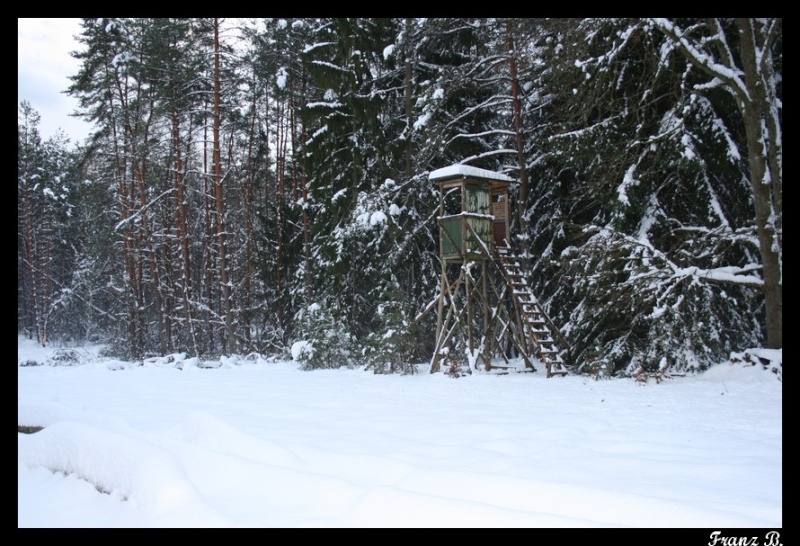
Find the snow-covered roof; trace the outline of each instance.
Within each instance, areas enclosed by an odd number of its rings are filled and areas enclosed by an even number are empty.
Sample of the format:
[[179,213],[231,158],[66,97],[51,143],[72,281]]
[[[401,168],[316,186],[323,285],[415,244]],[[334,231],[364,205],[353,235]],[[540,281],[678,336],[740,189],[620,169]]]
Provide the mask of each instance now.
[[466,176],[508,182],[514,182],[514,180],[504,174],[465,165],[456,164],[433,171],[429,174],[429,179],[432,180],[451,178],[459,176]]

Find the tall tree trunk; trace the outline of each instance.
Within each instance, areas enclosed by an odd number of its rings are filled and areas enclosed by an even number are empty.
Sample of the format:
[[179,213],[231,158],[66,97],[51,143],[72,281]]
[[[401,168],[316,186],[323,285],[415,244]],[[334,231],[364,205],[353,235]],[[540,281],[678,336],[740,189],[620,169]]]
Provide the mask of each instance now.
[[[143,142],[146,149],[141,150],[141,160],[134,167],[133,175],[138,184],[139,196],[139,207],[141,222],[144,232],[144,242],[146,246],[148,263],[152,279],[152,291],[155,303],[158,326],[159,350],[160,355],[167,354],[168,342],[168,337],[165,318],[164,298],[159,269],[155,244],[153,238],[153,230],[150,219],[149,201],[145,182],[148,165],[148,151],[146,147],[149,137],[150,121],[145,122]],[[134,155],[136,150],[134,146]]]
[[144,351],[144,334],[140,320],[143,303],[141,285],[137,271],[134,234],[131,222],[131,207],[133,196],[133,187],[129,191],[128,179],[129,175],[128,158],[130,150],[130,126],[126,110],[123,115],[124,123],[121,138],[118,134],[116,124],[112,125],[115,153],[116,175],[118,180],[117,189],[117,197],[119,201],[123,243],[123,261],[128,279],[128,321],[127,325],[132,355],[141,356]]
[[[203,182],[205,235],[204,242],[204,265],[202,271],[203,279],[202,284],[204,295],[202,313],[204,318],[206,335],[202,336],[204,354],[207,350],[215,348],[215,327],[213,326],[211,310],[215,297],[214,283],[216,274],[214,265],[215,261],[214,244],[215,239],[214,228],[213,182],[209,176],[203,176]],[[208,143],[210,142],[208,132],[208,105],[206,102],[203,109],[203,173],[209,173],[208,154]]]
[[174,105],[171,113],[172,119],[173,146],[175,155],[174,164],[174,181],[176,205],[176,226],[179,239],[179,247],[181,255],[181,297],[183,301],[184,310],[189,336],[189,344],[188,351],[191,356],[197,356],[199,352],[196,336],[192,305],[192,294],[191,257],[188,228],[185,179],[182,155],[179,117]]
[[284,326],[283,291],[283,282],[282,273],[284,252],[283,207],[285,191],[285,178],[289,136],[291,132],[291,126],[286,118],[288,109],[285,101],[280,101],[277,105],[277,125],[276,129],[277,147],[276,167],[277,185],[275,196],[275,204],[277,251],[275,266],[276,278],[276,287],[278,311],[278,318],[280,325]]
[[404,64],[404,105],[406,126],[405,159],[405,163],[406,177],[410,180],[413,176],[413,165],[412,160],[413,148],[412,144],[413,140],[412,99],[412,84],[413,68],[412,64],[413,50],[411,42],[411,38],[412,18],[405,18],[405,25]]
[[513,20],[506,20],[508,62],[511,81],[511,93],[512,99],[515,139],[520,183],[518,209],[519,227],[523,248],[519,249],[525,257],[529,254],[528,241],[528,229],[527,212],[529,197],[529,185],[525,154],[520,94],[514,37]]
[[742,18],[736,20],[739,31],[741,59],[749,100],[740,101],[747,142],[751,186],[753,190],[756,223],[763,269],[766,318],[767,348],[782,348],[782,288],[780,252],[781,246],[776,229],[775,219],[780,217],[782,209],[782,171],[777,162],[774,169],[769,169],[770,148],[775,149],[779,144],[777,140],[769,141],[769,135],[778,133],[776,127],[768,121],[773,118],[767,98],[767,88],[770,82],[764,80],[757,51],[764,49],[765,36],[757,36],[752,19]]
[[39,307],[38,302],[37,280],[36,267],[36,260],[34,224],[33,220],[34,216],[34,203],[35,195],[30,185],[26,189],[25,212],[26,252],[26,259],[28,270],[30,293],[30,323],[31,335],[35,334],[37,343],[42,343],[38,327],[39,323],[38,318]]
[[245,266],[243,283],[244,293],[244,309],[242,319],[242,323],[248,351],[254,351],[253,339],[251,335],[253,310],[252,283],[253,270],[252,266],[253,254],[253,232],[252,211],[254,204],[255,195],[254,191],[256,160],[254,153],[256,137],[256,127],[258,99],[257,95],[254,91],[252,105],[252,115],[249,128],[248,142],[246,182],[244,203],[245,225]]
[[38,261],[38,288],[37,293],[38,299],[37,306],[37,330],[40,343],[44,348],[49,343],[48,324],[50,301],[51,267],[51,243],[53,235],[52,214],[49,198],[45,197],[42,201],[39,220],[40,226]]
[[216,233],[218,248],[222,306],[225,325],[227,348],[230,355],[236,352],[236,342],[231,299],[231,287],[228,269],[228,261],[226,245],[226,231],[224,217],[224,205],[222,189],[221,142],[220,132],[221,122],[220,107],[221,85],[220,58],[219,27],[219,19],[214,18],[214,81],[213,132],[213,174],[216,211]]
[[[306,299],[306,305],[311,303],[313,296],[313,289],[311,271],[311,253],[310,226],[308,196],[309,182],[308,178],[307,157],[306,143],[308,137],[305,122],[301,120],[301,156],[302,160],[301,173],[302,196],[303,208],[303,239],[304,261],[304,280]],[[302,81],[302,96],[305,96],[306,76],[303,70]]]

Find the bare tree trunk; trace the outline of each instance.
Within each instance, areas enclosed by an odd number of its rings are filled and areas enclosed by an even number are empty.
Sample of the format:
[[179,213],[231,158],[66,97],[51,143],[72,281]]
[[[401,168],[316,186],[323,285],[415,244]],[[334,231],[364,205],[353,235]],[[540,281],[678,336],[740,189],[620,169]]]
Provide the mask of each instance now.
[[285,102],[278,103],[276,135],[277,141],[276,171],[277,177],[277,185],[275,195],[276,227],[277,249],[275,268],[278,312],[279,325],[284,326],[283,291],[282,264],[284,253],[283,206],[285,191],[286,161],[288,153],[288,144],[291,127],[286,119],[288,109]]
[[528,229],[527,212],[529,197],[529,185],[524,146],[524,140],[521,107],[520,89],[517,71],[517,66],[513,26],[513,20],[509,19],[506,23],[508,59],[511,82],[511,91],[513,110],[514,127],[520,183],[518,209],[519,229],[522,236],[523,248],[520,249],[524,257],[529,254],[528,241]]
[[[138,164],[134,165],[133,175],[138,184],[139,196],[139,207],[141,222],[143,229],[149,267],[151,273],[153,286],[152,291],[154,297],[158,324],[159,344],[159,351],[162,355],[167,354],[167,337],[164,302],[160,275],[149,212],[149,204],[145,182],[148,160],[148,151],[145,147],[141,152],[142,156]],[[147,147],[149,133],[149,120],[145,124],[143,141]],[[136,158],[136,149],[135,144],[133,148],[134,156]]]
[[213,183],[207,175],[210,171],[208,163],[208,122],[207,115],[208,109],[206,104],[204,109],[203,132],[203,171],[206,175],[203,180],[205,234],[203,278],[202,286],[205,295],[203,311],[206,332],[203,338],[204,351],[214,347],[215,331],[210,310],[215,298],[214,284],[215,274],[215,261],[213,248],[215,238],[213,225],[214,221],[212,188],[208,185]]
[[413,150],[412,144],[413,140],[412,99],[412,81],[413,71],[412,60],[413,50],[411,44],[411,36],[412,18],[405,18],[405,25],[404,79],[404,101],[406,124],[405,162],[406,175],[410,180],[413,176],[412,154]]
[[50,303],[50,279],[52,227],[52,215],[51,208],[46,197],[41,202],[39,221],[40,229],[37,245],[38,271],[36,312],[37,320],[37,335],[43,348],[49,343],[48,328],[48,322]]
[[254,186],[256,158],[254,156],[254,147],[256,139],[257,101],[257,95],[254,91],[252,105],[252,116],[250,122],[248,140],[247,167],[244,206],[245,223],[244,244],[245,257],[243,286],[244,290],[244,309],[242,313],[242,327],[244,331],[244,337],[247,343],[247,351],[254,351],[254,342],[251,335],[253,310],[252,283],[253,271],[252,267],[253,251],[253,231],[252,212],[254,196]]
[[292,167],[292,200],[296,203],[300,196],[301,191],[302,179],[299,169],[299,165],[302,161],[297,161],[294,157],[296,150],[301,147],[297,141],[298,136],[297,125],[297,107],[296,98],[293,91],[288,109],[289,111],[289,127],[291,143],[291,148],[293,156]]
[[180,133],[180,123],[177,110],[173,106],[172,113],[173,146],[175,151],[174,168],[174,180],[176,205],[176,226],[179,239],[179,245],[181,256],[181,293],[190,341],[188,349],[190,356],[197,356],[199,352],[196,336],[192,304],[192,296],[191,257],[188,228],[185,178],[182,151],[182,143]]
[[[313,291],[311,271],[310,223],[308,212],[308,187],[309,185],[307,167],[307,153],[306,148],[307,134],[307,130],[304,122],[301,122],[301,154],[302,160],[301,175],[303,211],[303,237],[304,259],[304,279],[306,298],[306,303],[311,303],[313,296]],[[304,72],[302,78],[303,92],[303,96],[305,96],[305,74]]]
[[219,18],[214,18],[214,96],[213,119],[213,169],[214,191],[216,210],[216,235],[218,244],[222,307],[225,324],[227,348],[230,355],[236,352],[236,342],[231,299],[231,286],[228,271],[228,261],[226,245],[226,231],[224,219],[224,206],[222,186],[221,145],[220,128],[221,124],[220,107],[221,83],[219,31]]
[[[780,244],[774,218],[780,218],[782,209],[782,170],[778,164],[770,170],[768,160],[775,157],[775,152],[769,153],[779,145],[777,140],[769,141],[769,134],[777,133],[777,128],[765,121],[773,119],[766,93],[767,82],[763,79],[757,51],[764,47],[765,36],[758,36],[750,18],[736,19],[739,30],[741,57],[747,91],[751,100],[740,102],[746,135],[751,184],[754,200],[756,223],[763,269],[766,316],[767,348],[782,348],[782,294]],[[765,126],[769,127],[769,133],[765,135]],[[759,38],[762,44],[756,43]]]
[[26,258],[28,269],[30,291],[31,315],[31,334],[35,333],[37,343],[42,344],[42,340],[40,336],[38,315],[39,311],[38,304],[37,278],[36,271],[36,255],[35,246],[36,242],[33,223],[34,211],[33,204],[36,196],[29,185],[26,189],[25,204],[24,208],[25,212],[26,254]]
[[137,271],[134,235],[131,223],[131,205],[133,197],[133,188],[128,186],[129,169],[128,165],[129,143],[131,139],[129,117],[125,110],[121,144],[116,124],[112,125],[118,183],[117,188],[117,196],[120,206],[120,214],[122,227],[123,249],[123,260],[129,284],[128,303],[129,314],[127,327],[133,356],[141,356],[144,350],[144,334],[140,321],[141,309],[143,305],[141,285]]

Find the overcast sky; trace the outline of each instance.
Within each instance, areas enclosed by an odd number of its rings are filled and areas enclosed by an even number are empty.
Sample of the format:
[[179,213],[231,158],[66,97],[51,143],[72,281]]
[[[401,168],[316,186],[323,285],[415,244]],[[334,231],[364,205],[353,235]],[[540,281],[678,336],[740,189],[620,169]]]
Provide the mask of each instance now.
[[77,74],[79,63],[68,54],[78,48],[78,43],[72,38],[80,32],[80,18],[18,18],[18,105],[24,100],[28,101],[41,117],[39,129],[43,139],[53,136],[60,127],[65,132],[73,143],[81,142],[89,135],[89,126],[79,119],[70,116],[77,106],[77,101],[63,93],[70,84],[69,76]]

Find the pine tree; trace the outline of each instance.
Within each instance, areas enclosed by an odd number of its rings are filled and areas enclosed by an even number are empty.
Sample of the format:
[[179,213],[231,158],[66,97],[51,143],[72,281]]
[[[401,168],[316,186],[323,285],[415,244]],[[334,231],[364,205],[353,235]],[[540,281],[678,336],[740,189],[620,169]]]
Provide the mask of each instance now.
[[[558,304],[579,356],[600,341],[611,370],[631,369],[654,361],[666,335],[682,346],[673,356],[677,367],[700,368],[728,355],[742,340],[752,340],[752,253],[743,235],[749,229],[742,205],[742,165],[738,151],[728,153],[738,137],[726,128],[727,103],[682,92],[685,78],[694,79],[685,62],[667,67],[660,62],[664,38],[640,20],[599,20],[554,24],[546,43],[548,69],[542,80],[552,114],[546,152],[552,174],[543,179],[534,216],[543,219],[531,231],[538,239],[538,270],[552,272],[549,293]],[[739,282],[730,286],[714,281],[724,269],[740,276]],[[547,210],[560,210],[563,222],[552,222]],[[556,188],[546,186],[555,179]]]
[[684,56],[695,70],[701,73],[702,81],[687,85],[689,93],[705,93],[709,88],[719,87],[731,94],[737,106],[745,135],[749,180],[751,185],[762,271],[765,305],[766,343],[769,348],[782,348],[782,91],[782,20],[773,18],[759,19],[739,18],[734,20],[712,19],[692,24],[684,31],[681,26],[665,19],[654,20],[652,24],[669,38],[670,44]]

